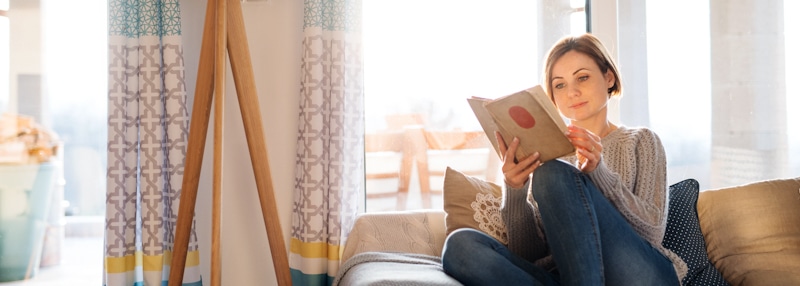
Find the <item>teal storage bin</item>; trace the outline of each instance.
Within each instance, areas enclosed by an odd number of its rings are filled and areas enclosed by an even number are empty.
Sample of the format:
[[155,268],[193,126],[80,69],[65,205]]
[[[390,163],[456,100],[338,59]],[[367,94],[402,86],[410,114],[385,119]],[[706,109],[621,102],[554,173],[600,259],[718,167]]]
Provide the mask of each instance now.
[[35,276],[38,271],[41,258],[44,236],[54,183],[56,165],[47,163],[45,164],[15,165],[0,165],[0,282],[12,281],[28,279]]

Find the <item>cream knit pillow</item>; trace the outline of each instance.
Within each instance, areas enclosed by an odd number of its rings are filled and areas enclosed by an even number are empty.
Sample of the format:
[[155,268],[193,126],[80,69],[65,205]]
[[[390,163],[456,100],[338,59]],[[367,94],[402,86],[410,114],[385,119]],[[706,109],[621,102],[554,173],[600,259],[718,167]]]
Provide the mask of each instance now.
[[483,231],[496,239],[503,244],[507,243],[506,230],[500,212],[500,207],[502,203],[502,192],[500,186],[472,176],[468,176],[447,166],[444,179],[443,194],[443,207],[446,214],[445,221],[448,235],[455,230],[461,228],[471,228]]

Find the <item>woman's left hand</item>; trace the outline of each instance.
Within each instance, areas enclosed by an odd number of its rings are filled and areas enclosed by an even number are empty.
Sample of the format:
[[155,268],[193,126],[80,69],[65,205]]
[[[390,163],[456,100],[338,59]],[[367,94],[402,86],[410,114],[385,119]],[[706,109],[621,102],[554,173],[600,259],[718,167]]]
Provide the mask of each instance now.
[[574,125],[570,125],[567,132],[565,134],[576,149],[576,155],[578,159],[580,170],[585,173],[591,172],[596,169],[602,157],[601,156],[603,148],[600,137],[588,130]]

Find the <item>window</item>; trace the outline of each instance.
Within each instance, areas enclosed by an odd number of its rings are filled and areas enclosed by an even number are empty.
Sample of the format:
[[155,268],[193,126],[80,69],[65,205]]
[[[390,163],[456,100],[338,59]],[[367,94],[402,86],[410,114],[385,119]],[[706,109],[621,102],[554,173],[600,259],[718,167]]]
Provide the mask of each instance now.
[[[95,277],[99,283],[101,276],[84,274],[103,268],[98,255],[102,249],[105,206],[105,191],[107,104],[107,1],[88,1],[80,5],[67,1],[0,0],[0,114],[29,118],[57,135],[60,143],[57,162],[62,166],[56,169],[56,183],[52,190],[53,196],[46,227],[41,265],[58,267],[42,267],[41,271],[54,271],[55,276],[36,274],[43,279],[53,277],[68,284],[87,284],[87,277]],[[0,136],[12,129],[0,125]],[[70,265],[83,265],[74,270]]]
[[105,190],[107,87],[107,59],[106,2],[97,2],[92,5],[77,5],[62,1],[35,1],[18,0],[10,2],[12,10],[8,12],[8,17],[0,16],[0,28],[6,31],[0,35],[0,56],[10,60],[3,60],[0,70],[0,86],[7,87],[0,90],[0,112],[27,116],[57,134],[62,144],[63,178],[64,198],[69,204],[66,208],[67,215],[91,216],[103,216],[105,211]]
[[[54,196],[64,199],[64,214],[69,217],[80,217],[81,224],[92,221],[92,235],[99,235],[102,231],[102,217],[105,212],[105,190],[107,86],[107,58],[106,5],[104,1],[89,5],[75,5],[71,2],[14,0],[10,1],[0,1],[0,9],[5,4],[5,9],[0,16],[0,55],[4,60],[0,61],[0,88],[0,113],[9,115],[26,117],[56,134],[60,142],[57,162],[62,164]],[[51,209],[58,210],[61,204]]]
[[[0,0],[0,86],[5,87],[9,87],[9,63],[10,59],[9,55],[9,40],[10,42],[9,33],[9,21],[8,16],[9,4],[8,0]],[[0,88],[0,111],[6,110],[8,103],[9,88]]]
[[76,5],[67,1],[46,1],[46,5],[42,5],[42,66],[46,82],[44,87],[47,107],[51,113],[51,126],[64,143],[64,156],[65,198],[69,203],[66,214],[81,216],[103,216],[105,212],[107,117],[107,72],[107,4],[103,1],[95,1],[94,4]]
[[[759,3],[759,9],[750,9],[742,3],[712,0],[708,1],[648,1],[646,9],[647,29],[647,95],[651,125],[660,135],[667,151],[670,183],[689,177],[698,179],[702,189],[721,188],[761,180],[800,175],[800,139],[797,132],[800,128],[800,117],[789,108],[800,105],[797,100],[800,89],[794,80],[796,71],[790,67],[799,63],[797,56],[789,51],[797,50],[799,42],[797,24],[791,15],[800,11],[796,1],[775,1],[768,3]],[[631,97],[639,97],[643,94],[626,94]],[[681,21],[675,21],[675,15],[680,15]],[[735,21],[737,25],[729,25],[728,21]],[[630,74],[631,70],[624,70],[622,74]],[[627,114],[622,114],[623,122]]]
[[[494,98],[528,88],[540,83],[541,59],[552,42],[568,33],[585,33],[586,19],[582,1],[510,1],[492,2],[441,0],[431,1],[414,0],[401,2],[369,1],[363,2],[363,29],[367,147],[367,211],[427,208],[441,208],[441,188],[444,169],[448,166],[480,177],[500,179],[497,169],[486,169],[487,162],[498,157],[488,145],[460,150],[447,150],[459,143],[445,144],[441,142],[461,138],[471,138],[476,132],[488,143],[466,100],[470,96]],[[411,161],[404,165],[402,148],[397,142],[403,142],[403,133],[415,143]],[[432,193],[431,200],[426,199],[426,189]],[[427,166],[419,164],[422,154]],[[390,143],[378,142],[381,137]]]
[[[702,1],[546,1],[504,1],[503,5],[443,1],[407,1],[397,5],[368,1],[364,3],[364,48],[367,133],[394,132],[390,119],[396,114],[407,114],[405,121],[416,124],[424,131],[469,131],[480,130],[464,99],[470,96],[496,97],[540,83],[540,62],[546,49],[562,35],[586,32],[586,26],[605,43],[619,63],[625,87],[624,96],[611,104],[609,114],[612,121],[630,126],[647,126],[659,134],[667,152],[668,184],[687,178],[696,178],[704,189],[713,189],[780,177],[800,176],[800,115],[790,107],[800,106],[800,85],[793,80],[800,60],[794,51],[800,49],[800,36],[794,16],[800,9],[796,1],[759,2],[758,9],[739,3],[720,0]],[[431,204],[421,197],[418,165],[399,172],[407,177],[375,176],[367,180],[367,211],[441,207],[441,197],[434,191]],[[403,152],[367,152],[367,178],[372,172],[397,174]],[[429,168],[438,172],[447,165],[467,166],[453,157],[433,158],[440,150],[427,150]],[[406,188],[405,203],[397,204],[394,195]],[[431,173],[430,189],[434,190],[442,182]],[[448,156],[467,157],[466,152],[451,151]],[[473,158],[466,160],[480,166],[486,162]],[[370,199],[370,193],[389,194]],[[409,180],[398,185],[397,180]]]

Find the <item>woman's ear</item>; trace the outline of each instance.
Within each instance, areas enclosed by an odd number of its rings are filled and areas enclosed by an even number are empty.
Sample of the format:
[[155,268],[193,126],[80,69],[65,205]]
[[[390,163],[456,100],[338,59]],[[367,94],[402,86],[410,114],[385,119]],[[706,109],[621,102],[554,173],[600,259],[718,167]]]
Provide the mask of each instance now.
[[607,82],[607,89],[610,91],[615,84],[616,82],[616,78],[614,74],[611,69],[607,69],[606,73],[605,74],[605,78]]

